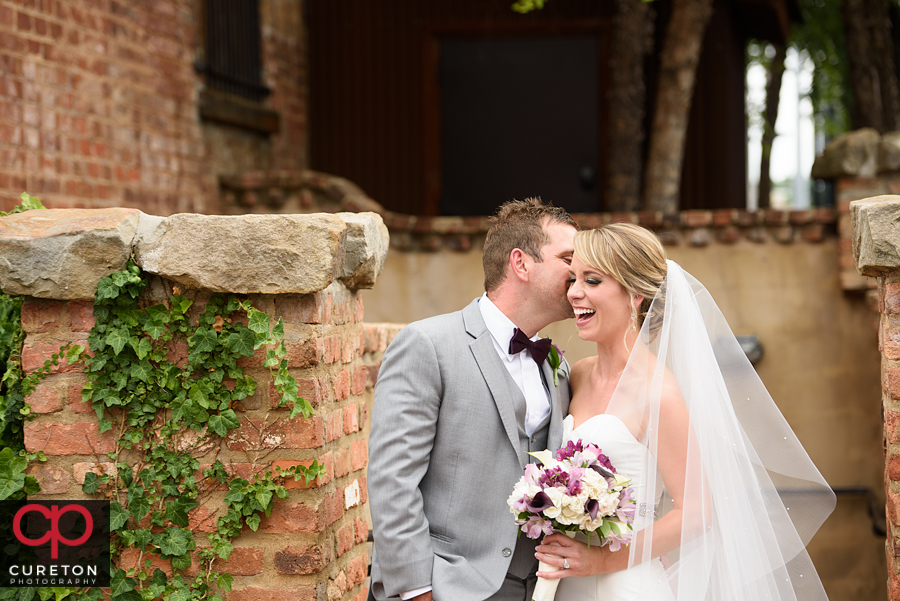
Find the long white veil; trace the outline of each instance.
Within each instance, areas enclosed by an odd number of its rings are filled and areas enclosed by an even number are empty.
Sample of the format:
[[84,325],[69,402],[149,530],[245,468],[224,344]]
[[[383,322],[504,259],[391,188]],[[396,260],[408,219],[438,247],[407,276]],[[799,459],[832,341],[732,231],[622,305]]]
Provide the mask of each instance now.
[[[607,412],[618,416],[649,449],[646,470],[648,485],[637,493],[642,533],[630,547],[630,565],[642,564],[657,555],[650,547],[654,527],[680,519],[680,546],[661,557],[677,601],[713,601],[808,600],[828,599],[804,547],[834,508],[836,498],[772,400],[706,288],[674,262],[669,260],[666,280],[652,304]],[[682,510],[673,512],[663,475],[658,467],[659,439],[671,434],[672,423],[659,422],[661,402],[671,402],[672,390],[686,409],[689,426],[680,426],[686,460]]]

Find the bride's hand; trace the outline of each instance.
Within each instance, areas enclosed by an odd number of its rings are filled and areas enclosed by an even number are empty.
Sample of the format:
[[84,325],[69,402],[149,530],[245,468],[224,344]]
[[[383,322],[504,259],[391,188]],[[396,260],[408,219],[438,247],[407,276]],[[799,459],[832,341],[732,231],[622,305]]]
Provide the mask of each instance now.
[[607,546],[599,547],[593,544],[590,548],[585,544],[574,540],[562,534],[553,534],[543,538],[540,545],[536,547],[535,557],[549,566],[558,566],[559,570],[550,572],[538,571],[537,576],[546,579],[556,579],[573,576],[588,576],[616,571],[627,567],[628,553],[612,552]]

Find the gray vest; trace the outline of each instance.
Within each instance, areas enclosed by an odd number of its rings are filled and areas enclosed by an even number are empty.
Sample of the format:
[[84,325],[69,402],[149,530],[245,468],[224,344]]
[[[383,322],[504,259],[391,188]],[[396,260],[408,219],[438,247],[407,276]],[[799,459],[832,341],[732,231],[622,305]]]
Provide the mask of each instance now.
[[[519,426],[519,438],[520,452],[529,464],[538,461],[533,457],[526,453],[547,449],[547,443],[549,434],[550,414],[533,433],[530,438],[525,432],[524,427],[526,406],[524,396],[520,394],[516,395],[516,410]],[[535,548],[539,543],[540,539],[533,540],[528,538],[520,532],[511,561],[508,573],[519,578],[524,579],[536,571],[538,562],[534,556]]]

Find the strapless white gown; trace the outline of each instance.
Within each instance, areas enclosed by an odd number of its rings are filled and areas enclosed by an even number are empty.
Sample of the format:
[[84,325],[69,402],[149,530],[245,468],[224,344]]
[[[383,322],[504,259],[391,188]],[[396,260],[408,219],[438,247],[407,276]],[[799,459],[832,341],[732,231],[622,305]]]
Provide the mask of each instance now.
[[[647,563],[625,570],[589,577],[570,577],[561,579],[554,601],[675,601],[662,564],[657,558]],[[616,415],[600,414],[589,419],[573,430],[574,418],[570,415],[564,421],[563,446],[569,441],[581,439],[599,446],[618,472],[631,478],[636,498],[639,498],[639,490],[646,485],[645,465],[649,450],[636,440],[623,422]],[[635,530],[641,530],[641,520],[652,519],[652,509],[641,516],[639,510],[635,522]],[[623,547],[619,552],[628,554],[628,547]],[[662,487],[657,485],[656,490],[660,491]]]

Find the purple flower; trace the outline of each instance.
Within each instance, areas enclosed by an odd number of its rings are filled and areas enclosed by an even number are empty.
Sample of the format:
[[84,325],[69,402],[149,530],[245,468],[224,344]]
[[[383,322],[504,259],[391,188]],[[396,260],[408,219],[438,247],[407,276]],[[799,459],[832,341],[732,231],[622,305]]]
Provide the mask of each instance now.
[[590,516],[592,520],[595,520],[599,511],[599,502],[595,499],[589,499],[585,505],[585,509]]
[[539,513],[549,507],[553,506],[553,502],[547,494],[542,491],[536,494],[532,499],[524,498],[526,510],[531,513]]
[[543,534],[549,535],[553,533],[553,528],[550,521],[536,516],[531,516],[521,527],[522,530],[528,538],[535,539],[539,538]]
[[576,442],[568,441],[565,447],[558,449],[556,456],[557,461],[563,461],[572,457],[578,452],[583,452],[583,447],[581,439]]

